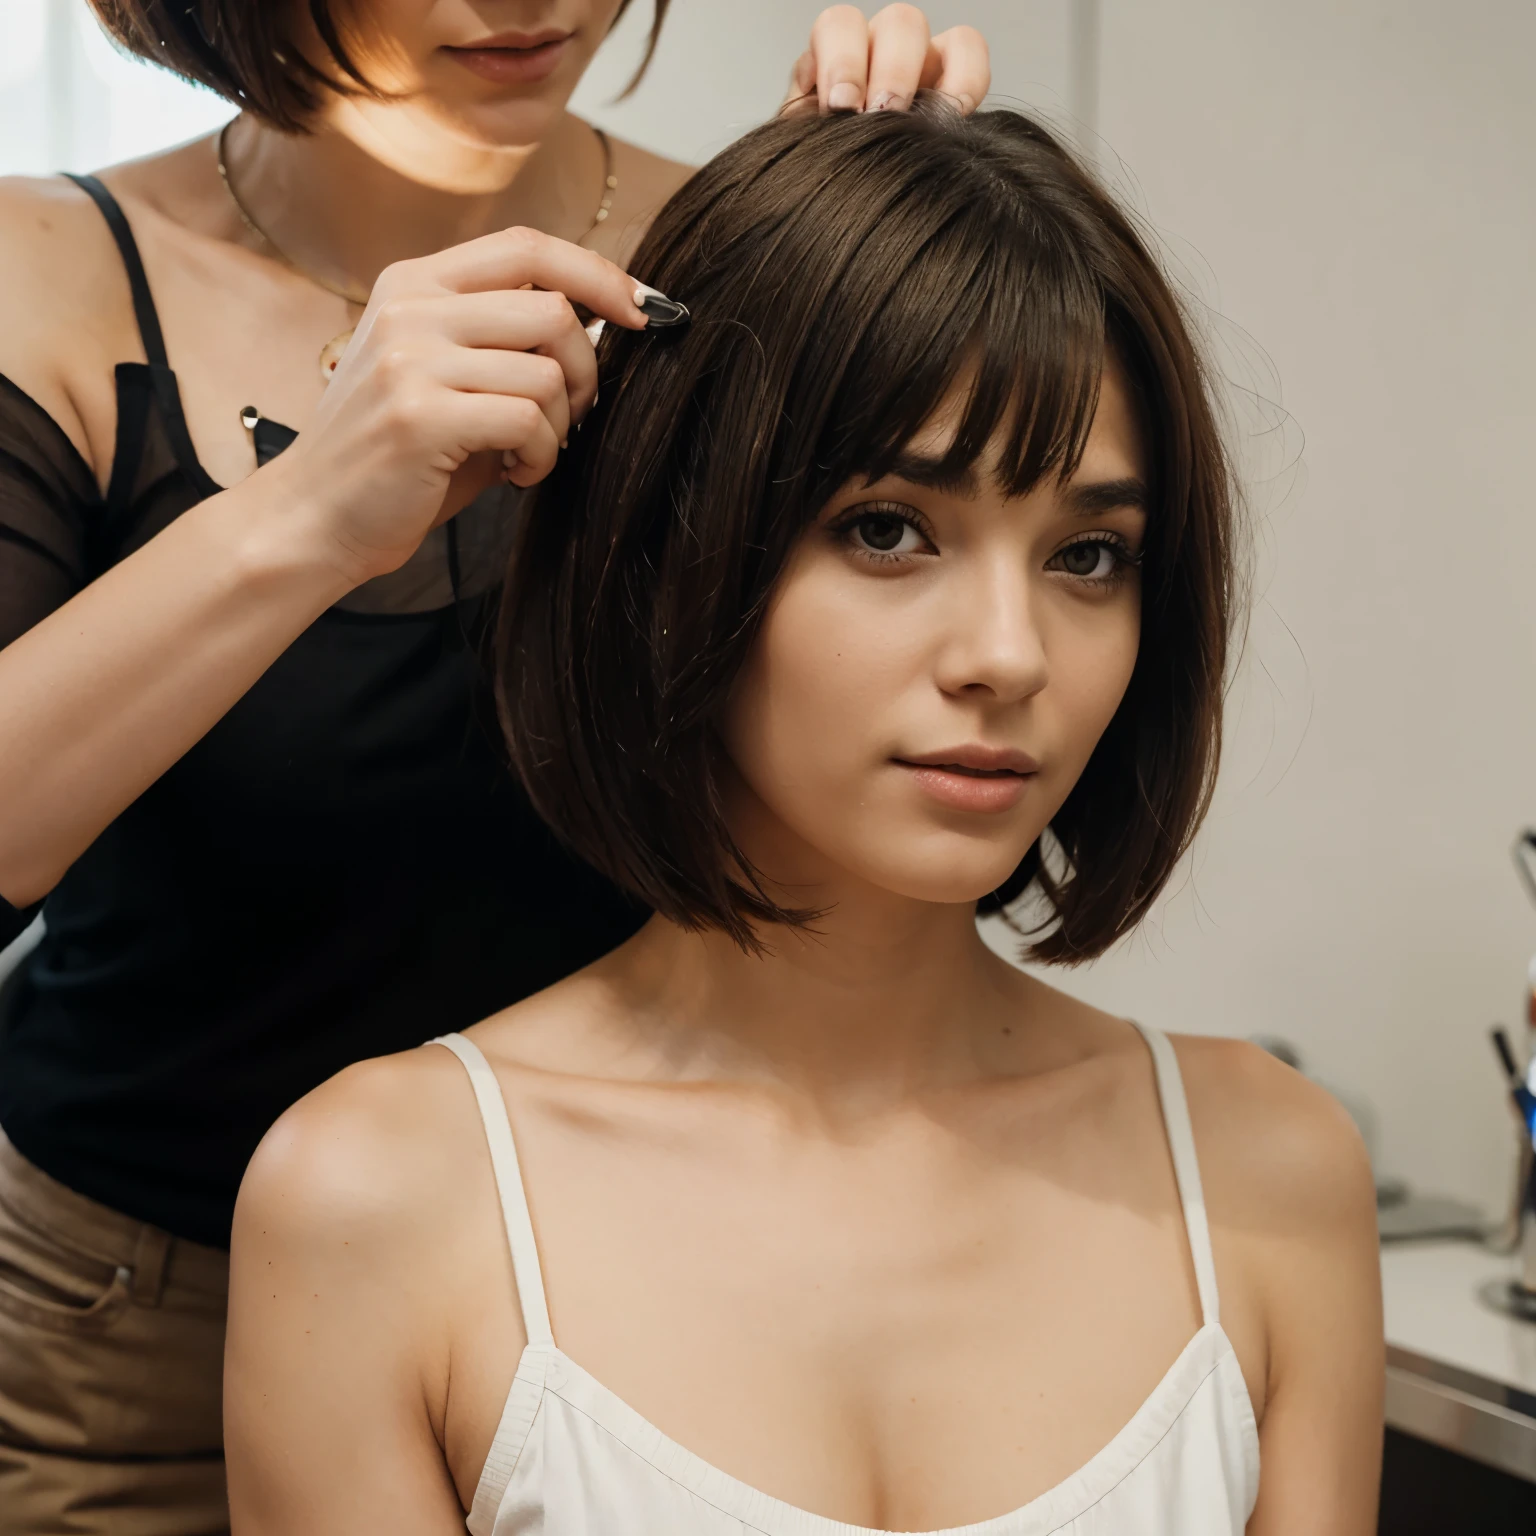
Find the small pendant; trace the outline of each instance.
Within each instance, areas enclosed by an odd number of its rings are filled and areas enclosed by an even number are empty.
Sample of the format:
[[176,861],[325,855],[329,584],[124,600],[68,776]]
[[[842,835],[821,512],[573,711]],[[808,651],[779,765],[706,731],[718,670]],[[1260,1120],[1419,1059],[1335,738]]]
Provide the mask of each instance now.
[[323,382],[328,383],[339,364],[355,332],[355,327],[340,333],[327,342],[319,354],[319,364]]
[[297,438],[297,433],[292,429],[262,416],[258,408],[253,405],[247,405],[240,410],[241,423],[251,434],[258,468],[262,467],[286,449]]

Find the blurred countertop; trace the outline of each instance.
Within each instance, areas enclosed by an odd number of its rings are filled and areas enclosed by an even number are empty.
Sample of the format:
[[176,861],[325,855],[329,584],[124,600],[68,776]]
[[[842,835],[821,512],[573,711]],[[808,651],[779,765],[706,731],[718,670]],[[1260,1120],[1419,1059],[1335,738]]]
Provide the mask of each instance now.
[[1387,1421],[1390,1426],[1536,1483],[1536,1324],[1495,1311],[1479,1294],[1484,1285],[1513,1277],[1516,1261],[1466,1241],[1433,1240],[1391,1243],[1382,1247],[1382,1266],[1388,1366]]

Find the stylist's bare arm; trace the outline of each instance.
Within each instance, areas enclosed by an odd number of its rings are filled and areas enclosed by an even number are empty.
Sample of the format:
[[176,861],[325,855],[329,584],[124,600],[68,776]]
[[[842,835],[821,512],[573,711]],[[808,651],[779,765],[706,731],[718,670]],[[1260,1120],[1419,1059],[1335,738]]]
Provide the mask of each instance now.
[[547,474],[571,426],[589,408],[595,388],[594,354],[571,306],[575,301],[618,326],[641,328],[635,283],[617,265],[592,252],[526,229],[512,229],[385,270],[313,423],[289,451],[233,488],[203,501],[0,652],[0,896],[18,907],[40,900],[102,829],[198,741],[310,623],[351,589],[404,563],[433,526],[516,459],[507,477],[525,487]]

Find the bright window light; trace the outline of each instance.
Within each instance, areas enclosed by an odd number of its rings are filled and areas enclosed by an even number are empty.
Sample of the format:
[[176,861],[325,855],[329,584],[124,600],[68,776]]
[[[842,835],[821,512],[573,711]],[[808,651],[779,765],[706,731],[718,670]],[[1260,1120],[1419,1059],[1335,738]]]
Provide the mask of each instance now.
[[221,98],[121,52],[103,34],[85,0],[0,0],[0,173],[47,174],[63,170],[91,170],[141,156],[212,131],[234,114],[232,106]]
[[0,86],[10,86],[37,72],[42,67],[47,31],[47,0],[0,0]]

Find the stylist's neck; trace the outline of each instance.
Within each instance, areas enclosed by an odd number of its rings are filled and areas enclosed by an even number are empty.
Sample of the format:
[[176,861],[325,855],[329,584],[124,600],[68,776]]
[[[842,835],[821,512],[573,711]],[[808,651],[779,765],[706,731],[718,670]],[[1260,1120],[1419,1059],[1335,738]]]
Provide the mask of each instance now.
[[304,266],[367,288],[390,263],[423,256],[512,225],[526,225],[572,239],[583,234],[601,188],[600,151],[589,126],[563,112],[555,117],[541,143],[490,146],[455,131],[423,107],[356,99],[331,101],[310,134],[283,134],[245,116],[231,128],[226,148],[230,174],[246,207],[281,250]]

